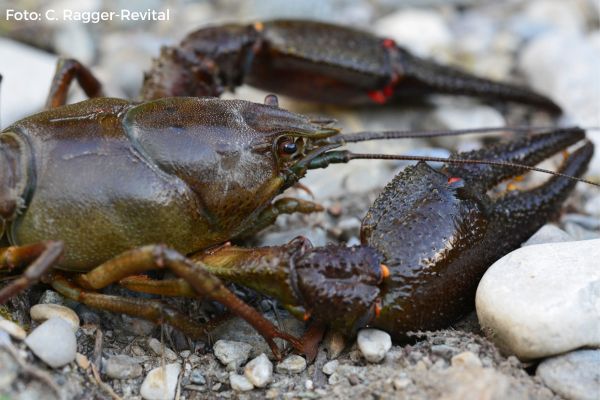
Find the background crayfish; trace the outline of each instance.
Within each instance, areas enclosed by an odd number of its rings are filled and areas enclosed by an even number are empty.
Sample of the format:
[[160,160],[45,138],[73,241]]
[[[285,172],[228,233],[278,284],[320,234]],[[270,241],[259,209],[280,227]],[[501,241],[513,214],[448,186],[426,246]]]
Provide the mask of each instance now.
[[[243,82],[307,99],[347,104],[384,103],[431,93],[463,94],[519,102],[557,113],[561,110],[552,101],[527,89],[485,80],[417,58],[388,40],[345,28],[307,21],[279,21],[244,26],[231,25],[200,30],[187,37],[180,47],[165,49],[144,82],[141,102],[102,97],[64,106],[69,85],[75,77],[90,97],[102,96],[101,86],[88,69],[73,60],[60,61],[45,111],[18,121],[0,133],[0,210],[2,233],[12,246],[0,249],[0,267],[7,269],[28,267],[24,275],[0,290],[0,303],[41,277],[61,294],[89,306],[168,323],[194,338],[206,335],[206,328],[158,302],[113,296],[96,292],[113,283],[141,292],[210,298],[219,302],[257,328],[277,356],[281,355],[273,338],[284,338],[298,351],[314,356],[316,340],[302,340],[283,332],[232,293],[220,279],[245,285],[275,298],[292,313],[312,323],[318,332],[324,324],[349,334],[366,325],[383,328],[399,339],[408,331],[446,327],[469,309],[477,283],[488,265],[520,244],[557,213],[593,155],[593,147],[580,128],[548,130],[484,149],[443,158],[352,153],[338,148],[347,143],[378,139],[433,136],[416,132],[366,132],[343,135],[328,122],[279,109],[276,96],[267,96],[264,104],[211,98],[171,97],[216,95]],[[302,237],[280,247],[246,248],[228,244],[272,224],[280,213],[312,213],[323,209],[314,202],[278,195],[296,184],[309,170],[363,158],[439,161],[448,163],[439,172],[422,162],[401,172],[378,197],[361,224],[361,245],[313,247]],[[537,189],[492,198],[486,193],[500,181],[525,172],[544,159],[575,144],[581,144],[565,161],[559,172]],[[178,278],[157,281],[142,274],[153,269],[170,269]],[[323,47],[307,47],[318,38]]]

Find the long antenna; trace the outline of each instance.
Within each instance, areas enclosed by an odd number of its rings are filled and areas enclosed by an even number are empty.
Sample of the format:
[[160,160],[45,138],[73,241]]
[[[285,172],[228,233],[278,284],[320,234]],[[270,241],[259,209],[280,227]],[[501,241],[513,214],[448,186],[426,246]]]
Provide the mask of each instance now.
[[[373,140],[406,139],[409,138],[427,138],[451,136],[457,136],[478,133],[503,132],[537,132],[553,130],[573,129],[577,127],[536,126],[517,126],[515,127],[507,126],[493,127],[471,128],[452,130],[409,130],[387,131],[366,131],[334,136],[328,139],[328,143],[342,144]],[[578,129],[589,130],[600,130],[600,127],[587,127]]]
[[339,151],[337,155],[337,162],[348,162],[355,159],[371,159],[394,160],[415,161],[436,162],[458,164],[481,164],[516,168],[543,173],[566,178],[598,187],[600,187],[600,184],[581,178],[576,177],[558,172],[532,166],[509,162],[501,161],[451,158],[420,156],[381,154],[355,153],[347,151]]

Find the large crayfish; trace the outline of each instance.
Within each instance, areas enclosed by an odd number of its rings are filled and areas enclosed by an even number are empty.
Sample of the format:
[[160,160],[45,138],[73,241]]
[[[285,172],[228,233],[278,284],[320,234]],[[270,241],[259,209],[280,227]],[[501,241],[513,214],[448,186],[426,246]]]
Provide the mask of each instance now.
[[[283,337],[301,351],[312,352],[300,340],[280,331],[227,289],[218,277],[255,288],[279,299],[292,313],[348,331],[366,324],[383,327],[398,337],[409,330],[438,328],[456,319],[472,299],[478,279],[490,263],[517,246],[560,209],[562,202],[584,171],[594,149],[588,141],[568,157],[562,170],[540,188],[491,200],[485,192],[500,180],[523,172],[550,155],[585,139],[583,130],[576,128],[547,132],[474,153],[464,153],[452,158],[444,171],[435,171],[422,162],[400,174],[389,184],[362,222],[362,246],[313,248],[302,238],[280,247],[249,249],[221,244],[258,231],[284,213],[321,211],[318,204],[293,198],[275,198],[313,169],[361,158],[412,159],[404,156],[359,154],[337,149],[347,142],[408,137],[413,134],[397,132],[344,135],[325,123],[280,109],[274,96],[268,96],[264,104],[209,98],[176,97],[140,102],[108,98],[91,99],[74,105],[64,105],[69,82],[75,77],[91,97],[101,94],[100,85],[87,69],[73,61],[60,62],[48,101],[49,110],[18,121],[0,133],[0,232],[13,246],[0,248],[0,269],[29,266],[24,275],[0,291],[0,303],[50,270],[46,280],[60,293],[87,305],[168,323],[195,337],[203,335],[206,329],[157,302],[110,296],[95,291],[113,283],[148,293],[209,297],[222,303],[253,325],[265,338],[275,353],[280,354],[272,338]],[[289,22],[241,28],[261,34],[260,40],[244,40],[229,53],[219,43],[215,58],[183,72],[158,63],[162,71],[175,74],[164,78],[166,84],[193,72],[196,85],[206,87],[207,78],[233,80],[231,60],[246,59],[244,73],[266,69],[262,45],[268,44],[275,66],[290,64],[278,55],[272,32],[294,32],[300,25]],[[371,92],[390,78],[395,89],[418,62],[385,42],[383,73],[372,79]],[[495,84],[493,92],[521,93],[508,98],[552,108],[552,102],[526,90]],[[167,267],[180,278],[158,281],[138,274]],[[350,89],[325,77],[325,88],[339,95]],[[340,28],[330,28],[339,40],[358,33]],[[238,30],[229,27],[200,37],[222,34],[229,38]],[[364,72],[349,68],[342,82]],[[452,73],[464,83],[472,78]],[[398,59],[411,61],[400,66]]]

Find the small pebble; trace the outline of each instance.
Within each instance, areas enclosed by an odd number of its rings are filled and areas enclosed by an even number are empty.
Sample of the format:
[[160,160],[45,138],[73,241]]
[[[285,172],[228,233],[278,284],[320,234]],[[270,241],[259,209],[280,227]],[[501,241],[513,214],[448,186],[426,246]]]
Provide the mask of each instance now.
[[398,378],[393,380],[393,385],[396,390],[403,390],[409,386],[412,382],[410,379],[406,378]]
[[542,381],[556,393],[568,399],[587,400],[596,400],[600,398],[600,349],[585,349],[546,359],[540,363],[536,371],[536,376],[540,377]]
[[453,355],[456,349],[454,347],[443,344],[439,344],[441,345],[432,345],[431,347],[431,351],[432,353],[437,355],[446,359],[450,359]]
[[520,248],[500,259],[489,268],[480,282],[476,295],[476,304],[478,319],[484,330],[490,333],[490,338],[501,350],[525,360],[551,356],[585,346],[595,347],[600,345],[600,315],[595,304],[600,304],[600,270],[597,263],[600,258],[600,239],[582,241],[542,244]]
[[169,361],[174,361],[178,359],[177,354],[172,350],[159,341],[159,340],[155,338],[151,338],[148,340],[148,344],[151,349],[156,355],[160,356],[164,353],[165,358]]
[[90,362],[88,358],[84,355],[80,353],[76,353],[75,358],[75,360],[78,366],[84,370],[88,370],[86,369],[90,366]]
[[218,340],[213,347],[214,354],[220,362],[227,366],[227,370],[234,371],[246,362],[252,349],[252,346],[243,342],[224,340]]
[[383,331],[375,329],[361,329],[358,334],[357,341],[358,347],[365,359],[370,362],[375,363],[381,362],[385,357],[386,354],[390,349],[392,345],[391,338],[389,334]]
[[244,376],[231,372],[229,376],[231,388],[236,391],[249,391],[254,388],[253,384]]
[[3,330],[15,339],[23,341],[26,337],[26,333],[25,330],[15,323],[9,320],[0,318],[0,330]]
[[278,373],[294,374],[299,373],[305,370],[307,365],[305,358],[298,355],[290,355],[282,361],[278,363],[276,368]]
[[324,374],[329,375],[333,374],[337,369],[339,365],[339,361],[335,360],[332,360],[323,365],[322,370]]
[[48,320],[51,318],[56,317],[61,318],[70,324],[70,325],[75,332],[79,328],[80,320],[76,313],[70,308],[57,304],[37,304],[30,308],[30,315],[33,320],[38,322]]
[[481,361],[477,355],[469,351],[465,351],[456,355],[451,358],[451,364],[453,367],[476,368],[481,368],[482,366]]
[[271,381],[273,373],[273,365],[266,355],[263,353],[247,363],[244,369],[244,374],[247,379],[255,386],[260,388],[264,387]]
[[190,378],[191,383],[198,385],[206,385],[206,380],[201,370],[196,368],[197,369],[193,369],[191,373]]
[[52,290],[46,290],[42,295],[37,303],[42,304],[55,304],[62,305],[64,302],[64,298],[58,293]]
[[106,373],[110,378],[117,379],[129,379],[138,377],[142,375],[143,371],[142,367],[137,360],[132,357],[125,355],[114,355],[109,358],[106,363]]
[[175,396],[179,374],[181,369],[180,365],[176,363],[167,364],[164,369],[161,367],[154,368],[148,373],[143,382],[140,389],[140,393],[143,398],[147,400],[172,400]]
[[62,367],[75,359],[77,345],[75,335],[72,328],[72,325],[63,318],[54,317],[49,319],[40,325],[29,334],[25,340],[26,344],[33,352],[37,356],[48,365],[54,368]]
[[314,389],[314,384],[312,380],[311,379],[307,379],[304,384],[305,389],[310,391]]

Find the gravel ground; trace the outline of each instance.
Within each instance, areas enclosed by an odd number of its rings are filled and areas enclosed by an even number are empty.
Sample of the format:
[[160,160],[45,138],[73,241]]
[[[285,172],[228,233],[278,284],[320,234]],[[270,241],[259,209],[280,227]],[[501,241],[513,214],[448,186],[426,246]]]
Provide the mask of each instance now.
[[[142,0],[138,9],[171,7],[173,20],[159,24],[114,22],[103,24],[32,24],[0,21],[0,71],[4,76],[1,107],[2,127],[39,109],[43,104],[57,53],[77,58],[94,67],[111,96],[136,97],[143,73],[162,45],[175,43],[191,30],[205,24],[281,17],[314,18],[347,24],[389,36],[412,51],[496,79],[527,84],[552,97],[567,111],[558,123],[600,127],[600,40],[597,1],[575,0],[569,2],[548,0],[491,2],[473,0],[437,1],[384,0],[374,1],[314,0],[292,3],[280,0],[186,2]],[[36,358],[23,342],[0,335],[0,399],[68,398],[139,398],[142,383],[151,370],[165,364],[176,364],[175,396],[182,399],[227,398],[309,398],[514,399],[560,398],[534,374],[536,363],[523,363],[513,356],[502,355],[480,330],[474,311],[448,330],[415,334],[412,342],[394,344],[380,364],[367,363],[354,342],[330,334],[322,345],[315,362],[299,373],[285,373],[275,365],[271,383],[247,392],[235,390],[231,373],[213,354],[213,344],[220,339],[251,343],[250,360],[264,352],[270,357],[263,341],[244,323],[234,318],[216,329],[207,341],[194,343],[167,326],[158,327],[138,319],[97,311],[66,300],[39,284],[0,308],[0,315],[19,324],[28,331],[39,324],[30,319],[29,306],[40,303],[62,304],[77,311],[82,326],[76,331],[77,360],[55,370]],[[249,240],[249,245],[279,244],[305,234],[316,246],[334,242],[358,243],[360,220],[383,186],[404,166],[398,163],[363,161],[312,172],[303,182],[327,211],[319,214],[280,217],[275,225]],[[395,108],[356,110],[310,105],[282,97],[281,106],[295,111],[333,117],[346,132],[362,130],[459,128],[511,124],[551,125],[557,123],[543,113],[505,104],[483,104],[473,100],[435,97],[425,103],[407,105],[401,112]],[[565,206],[565,213],[554,223],[576,240],[600,238],[600,193],[593,188],[580,184]],[[482,146],[482,136],[468,136],[459,139],[360,145],[360,150],[444,156],[448,149],[464,150]],[[69,8],[83,10],[116,9],[129,6],[123,1],[59,1],[22,2],[21,9]],[[260,298],[241,288],[234,288],[289,331],[299,333],[304,327],[268,300]],[[219,306],[174,299],[164,299],[197,320],[219,310]],[[264,93],[245,86],[227,96],[263,102]],[[588,174],[591,179],[600,179],[600,156],[596,156]],[[15,2],[0,1],[0,9],[15,7]],[[312,198],[306,193],[292,189],[297,197]],[[590,133],[597,144],[598,131]],[[233,372],[244,375],[243,366]],[[73,99],[82,98],[75,89]],[[48,347],[58,338],[50,337]]]

